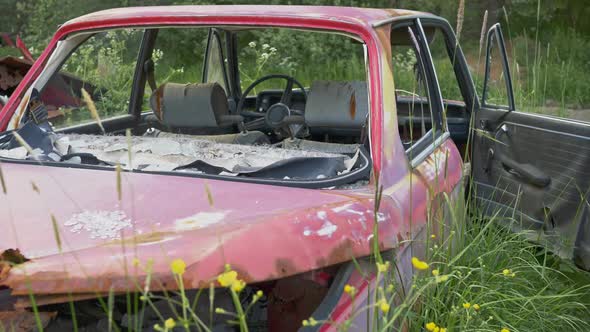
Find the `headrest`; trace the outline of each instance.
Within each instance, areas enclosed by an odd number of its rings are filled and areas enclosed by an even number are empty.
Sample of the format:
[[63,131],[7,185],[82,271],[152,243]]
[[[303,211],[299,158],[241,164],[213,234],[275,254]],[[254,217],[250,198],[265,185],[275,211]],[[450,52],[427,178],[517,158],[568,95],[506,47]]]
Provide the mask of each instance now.
[[211,128],[218,127],[223,116],[227,115],[229,112],[227,97],[222,87],[216,83],[187,84],[169,83],[165,83],[153,92],[150,101],[151,107],[159,121],[167,126],[175,128]]
[[314,81],[311,86],[306,103],[305,114],[305,120],[308,127],[313,131],[324,131],[348,129],[351,130],[360,130],[365,122],[368,112],[368,98],[366,82],[362,81],[339,82],[333,81]]

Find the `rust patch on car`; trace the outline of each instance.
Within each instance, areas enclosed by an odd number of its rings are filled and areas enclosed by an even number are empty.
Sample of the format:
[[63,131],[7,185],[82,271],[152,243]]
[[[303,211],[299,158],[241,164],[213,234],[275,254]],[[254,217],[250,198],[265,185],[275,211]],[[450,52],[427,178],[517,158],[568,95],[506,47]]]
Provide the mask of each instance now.
[[252,283],[256,281],[247,271],[247,270],[240,266],[235,266],[231,265],[231,268],[238,273],[238,278],[244,281],[248,284]]
[[14,264],[21,264],[30,260],[23,256],[19,249],[7,249],[0,254],[0,260],[10,262]]
[[[0,311],[0,326],[2,330],[18,332],[37,331],[37,325],[35,313],[25,310],[16,310],[14,311]],[[37,315],[42,327],[45,328],[52,319],[56,316],[57,312],[38,312]]]
[[125,245],[142,244],[159,242],[168,236],[172,236],[176,234],[172,232],[150,232],[152,233],[139,234],[131,237],[127,237],[120,239],[114,240],[103,244],[104,246],[119,245]]
[[[108,293],[83,293],[81,294],[66,294],[44,295],[35,295],[34,299],[36,306],[41,306],[53,304],[65,303],[98,298],[99,297],[108,296]],[[33,304],[30,296],[18,296],[13,308],[18,309],[22,309],[31,308]],[[115,293],[115,295],[119,295],[121,293]]]
[[0,254],[0,281],[4,280],[7,277],[10,270],[14,265],[21,264],[29,260],[23,256],[19,249],[7,249]]
[[324,267],[343,262],[349,260],[354,257],[353,247],[354,243],[351,239],[347,239],[341,243],[333,249],[327,257],[322,257],[318,259],[316,263],[318,267]]
[[353,90],[353,93],[351,95],[349,105],[349,111],[350,117],[353,121],[355,119],[356,113],[356,100],[355,93]]
[[300,272],[296,267],[291,260],[283,258],[284,259],[277,259],[276,264],[275,262],[276,267],[276,271],[279,277],[282,277],[292,275],[298,273],[296,272]]

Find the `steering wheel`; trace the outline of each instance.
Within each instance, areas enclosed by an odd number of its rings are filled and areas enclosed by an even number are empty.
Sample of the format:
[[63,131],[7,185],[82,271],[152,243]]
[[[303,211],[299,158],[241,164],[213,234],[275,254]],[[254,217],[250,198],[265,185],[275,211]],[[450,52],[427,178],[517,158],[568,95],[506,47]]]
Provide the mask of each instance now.
[[[293,77],[288,75],[280,74],[271,74],[259,78],[248,86],[243,93],[238,103],[236,112],[242,116],[255,117],[260,118],[264,117],[264,121],[266,125],[274,129],[277,129],[285,125],[284,120],[286,117],[291,116],[293,86],[295,85],[300,88],[303,94],[305,102],[307,101],[307,95],[302,84]],[[282,94],[279,102],[274,104],[267,109],[266,113],[250,112],[243,111],[244,104],[249,93],[258,85],[268,80],[279,78],[287,81],[287,84]]]

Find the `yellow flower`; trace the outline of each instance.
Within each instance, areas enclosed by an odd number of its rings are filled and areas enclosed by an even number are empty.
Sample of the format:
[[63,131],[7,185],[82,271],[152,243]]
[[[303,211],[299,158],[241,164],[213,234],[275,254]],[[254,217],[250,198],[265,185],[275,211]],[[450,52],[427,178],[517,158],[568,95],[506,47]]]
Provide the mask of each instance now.
[[502,332],[510,332],[510,330],[506,328],[503,328],[499,331]]
[[229,287],[234,291],[238,293],[242,291],[245,288],[246,284],[243,280],[239,280],[237,272],[233,270],[226,264],[226,272],[220,274],[217,278],[218,283],[223,287]]
[[303,326],[309,326],[309,321],[307,320],[303,320],[302,323]]
[[511,274],[511,271],[508,269],[504,269],[502,272],[504,276],[507,276]]
[[355,294],[356,292],[356,291],[355,287],[348,284],[347,283],[344,287],[344,292],[347,294],[351,295],[351,296]]
[[222,308],[215,308],[215,313],[220,314],[224,314],[227,312]]
[[476,304],[474,304],[473,307],[476,311],[480,309],[480,305]]
[[435,279],[437,283],[439,283],[447,281],[449,278],[449,276],[448,275],[444,275],[442,276],[436,276]]
[[426,330],[431,331],[435,331],[433,330],[437,327],[435,323],[434,322],[430,322],[425,325]]
[[229,287],[233,285],[233,284],[237,279],[237,272],[232,270],[225,272],[218,276],[217,280],[222,287]]
[[166,330],[168,330],[173,329],[176,325],[176,323],[173,318],[169,318],[165,321],[164,325]]
[[232,289],[237,293],[241,292],[244,288],[246,285],[246,283],[242,280],[236,280],[231,286]]
[[313,317],[310,317],[309,320],[309,326],[315,326],[318,324],[318,320],[317,322]]
[[170,265],[172,272],[177,275],[183,275],[185,272],[186,267],[186,263],[181,259],[174,259]]
[[379,306],[381,311],[385,313],[386,313],[390,310],[390,306],[385,300],[381,300]]
[[258,290],[256,293],[256,295],[259,299],[260,298],[263,296],[263,292],[262,290]]
[[416,257],[412,257],[412,260],[411,260],[414,267],[415,268],[419,270],[424,270],[428,269],[429,266],[427,262],[421,261],[417,258]]
[[434,234],[433,233],[430,237],[432,238],[430,239],[436,239],[436,235]]
[[382,273],[388,272],[387,271],[389,267],[389,262],[384,262],[386,263],[377,263],[377,267],[379,272]]
[[472,305],[468,302],[464,303],[463,302],[463,306],[465,309],[469,309],[471,306]]
[[439,271],[438,269],[434,269],[433,271],[432,269],[432,275],[436,277],[437,276],[439,276]]
[[434,332],[440,332],[440,328],[437,326],[436,326],[433,331]]
[[447,328],[441,327],[439,331],[440,332],[447,332]]

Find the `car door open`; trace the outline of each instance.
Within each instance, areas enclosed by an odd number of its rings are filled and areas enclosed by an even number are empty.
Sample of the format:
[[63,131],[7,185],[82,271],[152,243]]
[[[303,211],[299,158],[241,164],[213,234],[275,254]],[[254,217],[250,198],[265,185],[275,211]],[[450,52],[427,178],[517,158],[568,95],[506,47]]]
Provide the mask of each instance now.
[[[476,109],[473,133],[473,175],[474,191],[478,205],[484,215],[498,217],[516,230],[530,230],[531,238],[540,241],[562,257],[574,259],[577,264],[586,269],[590,269],[590,208],[588,202],[590,182],[590,123],[531,113],[520,112],[514,102],[508,57],[504,43],[500,25],[496,24],[488,31],[485,78],[480,109]],[[490,89],[496,82],[490,74],[501,67],[500,77],[506,84],[500,84],[506,91],[494,94]],[[491,53],[496,47],[499,52],[499,58],[492,58]],[[501,66],[491,66],[494,60],[502,62]],[[497,101],[504,98],[504,106]]]

